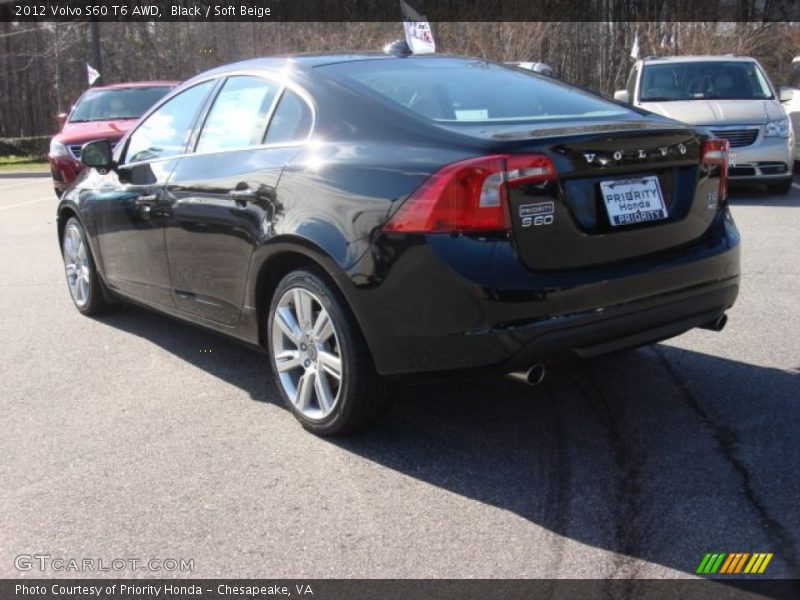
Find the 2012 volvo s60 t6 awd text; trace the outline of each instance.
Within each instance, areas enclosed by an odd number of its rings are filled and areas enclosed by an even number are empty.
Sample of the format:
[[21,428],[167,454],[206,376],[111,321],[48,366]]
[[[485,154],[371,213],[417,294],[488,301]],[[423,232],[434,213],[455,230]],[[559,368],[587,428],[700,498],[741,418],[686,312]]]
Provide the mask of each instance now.
[[588,357],[672,337],[694,327],[720,328],[739,286],[739,236],[726,204],[727,141],[711,139],[698,130],[527,71],[475,59],[441,56],[404,56],[369,54],[258,59],[218,68],[187,81],[153,108],[114,148],[101,140],[82,147],[85,174],[63,197],[58,208],[58,230],[70,293],[79,311],[91,315],[124,298],[268,349],[277,386],[289,408],[305,427],[319,434],[342,434],[367,424],[382,406],[386,378],[501,373],[526,369],[548,356],[572,352]]

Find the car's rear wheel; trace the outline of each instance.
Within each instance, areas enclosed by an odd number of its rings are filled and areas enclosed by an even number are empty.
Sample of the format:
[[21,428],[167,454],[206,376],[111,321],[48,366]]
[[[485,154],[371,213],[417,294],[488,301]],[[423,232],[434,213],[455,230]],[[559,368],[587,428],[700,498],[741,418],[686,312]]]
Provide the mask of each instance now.
[[95,265],[83,226],[77,218],[71,217],[67,222],[64,229],[62,245],[62,254],[67,282],[71,297],[77,309],[85,315],[99,314],[113,305],[106,300],[101,287],[102,283],[98,277]]
[[385,402],[385,384],[376,373],[360,329],[340,293],[317,274],[309,270],[298,270],[286,275],[276,289],[269,311],[267,335],[275,380],[286,405],[305,428],[319,435],[344,435],[363,428],[376,418]]
[[767,187],[768,192],[776,194],[786,194],[790,192],[792,185],[792,178],[788,178],[778,183],[772,184],[768,184]]

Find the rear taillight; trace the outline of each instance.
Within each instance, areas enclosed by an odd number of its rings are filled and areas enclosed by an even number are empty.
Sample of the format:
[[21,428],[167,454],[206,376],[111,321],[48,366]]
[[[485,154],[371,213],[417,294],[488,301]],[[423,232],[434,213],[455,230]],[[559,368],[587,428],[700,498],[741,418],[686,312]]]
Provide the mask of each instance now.
[[507,187],[522,184],[537,184],[556,179],[555,167],[547,156],[539,154],[511,155],[502,154],[471,159],[450,164],[437,171],[410,196],[384,226],[384,232],[418,233],[497,231],[509,230],[511,226]]
[[702,163],[706,165],[716,165],[720,167],[719,182],[719,201],[725,200],[727,196],[728,174],[729,144],[729,140],[719,139],[709,139],[703,143],[702,150]]

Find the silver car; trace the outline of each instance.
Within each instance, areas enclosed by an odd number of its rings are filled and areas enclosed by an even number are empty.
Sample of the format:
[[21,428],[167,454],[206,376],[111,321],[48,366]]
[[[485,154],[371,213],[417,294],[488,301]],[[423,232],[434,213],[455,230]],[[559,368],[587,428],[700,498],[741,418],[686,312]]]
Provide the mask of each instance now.
[[749,57],[727,55],[711,56],[650,57],[637,61],[630,74],[625,89],[614,93],[615,99],[679,121],[707,128],[715,136],[730,141],[729,176],[730,182],[764,183],[772,193],[789,193],[792,182],[794,136],[789,120],[780,102],[778,93],[757,61]]

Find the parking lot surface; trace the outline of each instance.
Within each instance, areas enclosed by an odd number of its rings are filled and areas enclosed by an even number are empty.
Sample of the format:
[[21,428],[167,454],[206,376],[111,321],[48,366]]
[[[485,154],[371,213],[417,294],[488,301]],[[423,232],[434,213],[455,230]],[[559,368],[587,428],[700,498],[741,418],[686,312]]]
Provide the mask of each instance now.
[[[532,388],[512,379],[397,388],[388,415],[369,433],[344,440],[321,440],[304,431],[281,405],[267,368],[266,356],[215,335],[130,305],[97,319],[82,317],[70,302],[55,234],[55,199],[48,178],[0,178],[0,338],[3,350],[0,359],[0,577],[80,576],[275,577],[685,577],[694,572],[706,552],[773,552],[767,575],[800,578],[800,185],[787,196],[771,196],[755,189],[734,191],[731,205],[743,239],[743,280],[740,296],[723,333],[695,330],[675,339],[633,352],[587,361],[565,360],[552,365],[544,384]],[[109,573],[18,570],[14,557],[37,554],[68,558],[193,559],[194,571],[169,573],[127,569]]]

